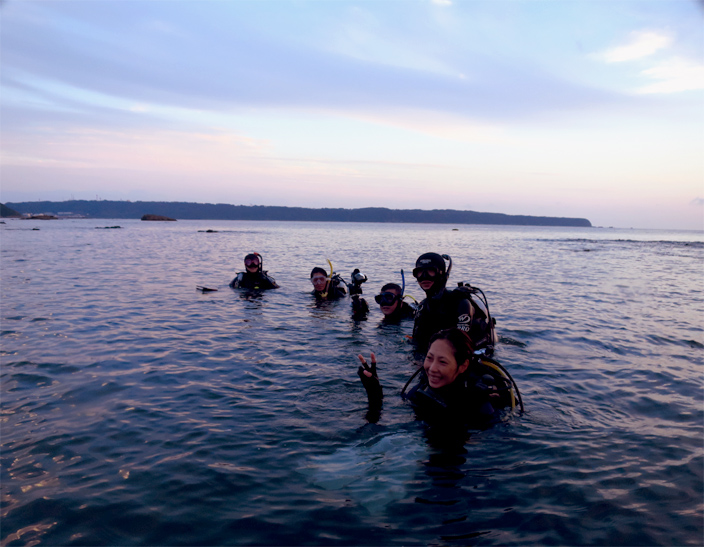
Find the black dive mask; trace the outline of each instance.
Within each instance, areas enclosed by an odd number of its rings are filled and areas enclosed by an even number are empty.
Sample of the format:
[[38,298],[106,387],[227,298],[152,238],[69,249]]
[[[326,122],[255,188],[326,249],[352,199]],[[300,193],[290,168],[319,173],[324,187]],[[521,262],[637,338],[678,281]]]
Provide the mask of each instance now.
[[400,295],[390,292],[383,292],[375,296],[375,301],[382,306],[392,306],[396,301],[401,299]]
[[420,282],[425,280],[436,281],[439,277],[439,271],[435,268],[432,267],[428,268],[414,268],[413,272],[413,276]]

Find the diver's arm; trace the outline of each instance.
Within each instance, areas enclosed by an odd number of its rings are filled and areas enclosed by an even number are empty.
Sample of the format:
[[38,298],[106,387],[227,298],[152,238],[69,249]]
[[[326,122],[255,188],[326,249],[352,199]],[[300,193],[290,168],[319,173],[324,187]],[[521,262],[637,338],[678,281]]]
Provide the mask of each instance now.
[[361,297],[357,294],[353,294],[351,298],[352,318],[355,320],[361,320],[366,319],[369,311],[369,307],[365,299]]
[[418,352],[422,353],[426,352],[429,340],[434,332],[432,328],[432,319],[429,307],[428,299],[426,298],[421,302],[416,310],[412,334],[412,340]]
[[377,364],[375,354],[371,353],[370,362],[371,360],[371,367],[360,353],[358,356],[362,366],[359,367],[357,372],[364,386],[367,393],[369,405],[367,416],[367,420],[371,423],[376,423],[379,419],[382,406],[383,396],[383,391],[377,375]]
[[270,286],[268,288],[274,289],[279,288],[279,286],[273,277],[269,275],[266,271],[263,275],[264,279],[268,282]]
[[244,275],[242,271],[235,276],[235,277],[230,283],[230,287],[233,288],[240,288],[240,285],[242,281]]

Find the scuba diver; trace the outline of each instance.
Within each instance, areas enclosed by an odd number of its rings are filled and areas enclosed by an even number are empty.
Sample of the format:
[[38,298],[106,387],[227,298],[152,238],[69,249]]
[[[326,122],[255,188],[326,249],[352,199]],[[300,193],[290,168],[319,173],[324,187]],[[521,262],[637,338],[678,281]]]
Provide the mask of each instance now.
[[351,283],[346,283],[342,277],[333,270],[332,263],[328,260],[330,268],[330,274],[328,275],[323,268],[315,267],[311,272],[310,278],[314,288],[313,294],[318,302],[324,301],[335,300],[344,297],[347,293],[345,286],[349,292],[351,298],[352,316],[354,320],[365,320],[369,310],[368,304],[365,299],[361,297],[363,293],[361,285],[367,281],[367,276],[361,273],[359,269],[355,268],[351,275]]
[[[508,372],[497,361],[475,353],[471,340],[465,331],[455,328],[440,331],[431,337],[428,350],[422,366],[408,381],[401,391],[402,398],[410,403],[419,418],[433,425],[459,425],[484,427],[501,419],[503,409],[515,409],[517,401],[522,413],[523,404],[516,384]],[[369,365],[363,355],[358,355],[361,364],[357,372],[367,392],[369,407],[366,420],[373,423],[379,420],[383,399],[383,391],[378,378],[376,355],[372,353]],[[407,388],[416,375],[420,375],[418,383],[406,393]]]
[[318,301],[335,300],[344,297],[347,293],[344,287],[345,283],[339,275],[334,273],[331,265],[331,271],[329,276],[323,268],[318,267],[314,267],[311,272],[310,277],[311,282],[314,288],[313,294]]
[[245,272],[239,272],[236,276],[230,283],[230,287],[234,289],[236,288],[258,290],[265,290],[279,288],[279,286],[273,278],[269,276],[267,271],[263,271],[263,259],[259,253],[253,252],[244,257]]
[[355,268],[351,275],[351,283],[347,284],[351,299],[352,313],[352,318],[356,320],[361,320],[365,319],[369,311],[369,307],[365,299],[361,297],[363,293],[361,285],[368,280],[367,276],[361,273],[359,269]]
[[404,301],[404,291],[402,287],[395,283],[388,283],[381,287],[380,294],[375,296],[375,300],[380,306],[380,310],[384,316],[382,322],[390,324],[397,324],[403,320],[415,317],[416,308]]
[[[420,286],[426,294],[426,298],[420,303],[416,313],[412,338],[417,350],[422,353],[428,348],[431,336],[440,330],[456,327],[468,334],[476,351],[481,352],[488,356],[493,354],[495,341],[494,320],[490,315],[486,298],[480,289],[460,282],[455,290],[447,290],[446,286],[452,266],[452,259],[447,255],[440,255],[436,253],[425,253],[418,258],[413,273]],[[449,266],[446,270],[445,263],[446,258],[449,262]]]

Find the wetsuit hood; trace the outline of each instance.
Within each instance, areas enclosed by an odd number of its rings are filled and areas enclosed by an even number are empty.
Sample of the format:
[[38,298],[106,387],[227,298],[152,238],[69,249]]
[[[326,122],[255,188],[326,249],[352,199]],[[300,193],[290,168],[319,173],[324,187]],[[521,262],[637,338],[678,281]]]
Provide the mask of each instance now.
[[245,271],[248,271],[246,267],[246,261],[248,260],[252,260],[256,259],[258,263],[258,270],[257,270],[260,274],[263,270],[263,261],[262,256],[258,253],[254,252],[256,253],[251,253],[245,256],[244,260],[245,262]]
[[428,297],[432,297],[444,290],[447,282],[447,275],[445,261],[439,253],[424,253],[417,259],[415,268],[433,268],[437,270],[438,274],[430,290],[426,293]]

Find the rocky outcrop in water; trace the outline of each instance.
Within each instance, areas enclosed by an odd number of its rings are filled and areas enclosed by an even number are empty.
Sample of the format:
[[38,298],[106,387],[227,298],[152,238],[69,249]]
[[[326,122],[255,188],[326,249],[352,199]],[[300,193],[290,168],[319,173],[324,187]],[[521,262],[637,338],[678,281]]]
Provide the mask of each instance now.
[[176,219],[165,216],[152,214],[146,214],[141,217],[142,222],[143,221],[176,221]]

